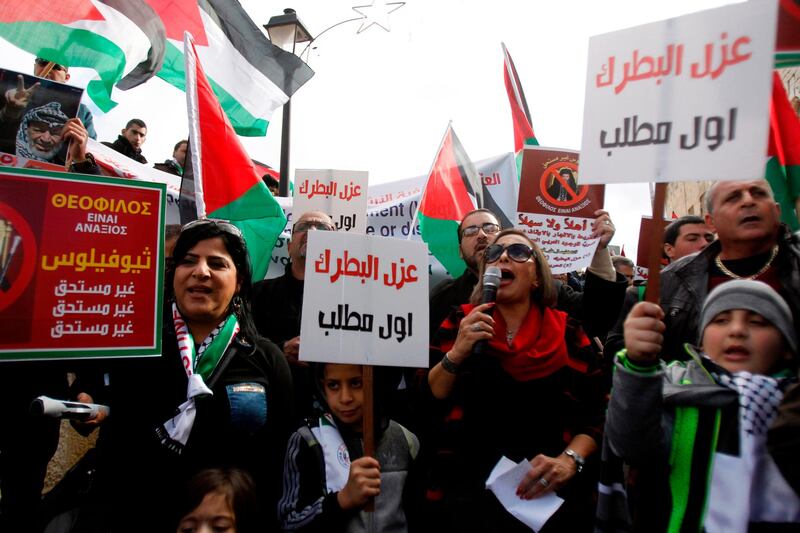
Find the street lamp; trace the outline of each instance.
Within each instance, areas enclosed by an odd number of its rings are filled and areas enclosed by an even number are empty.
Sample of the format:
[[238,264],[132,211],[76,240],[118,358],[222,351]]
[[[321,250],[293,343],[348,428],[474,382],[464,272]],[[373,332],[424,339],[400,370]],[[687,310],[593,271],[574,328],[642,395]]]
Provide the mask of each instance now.
[[[272,16],[264,27],[267,31],[271,42],[284,50],[295,54],[296,43],[310,42],[313,38],[299,19],[294,9],[286,8],[283,15]],[[280,170],[280,177],[279,196],[288,197],[289,171],[291,98],[283,105]]]

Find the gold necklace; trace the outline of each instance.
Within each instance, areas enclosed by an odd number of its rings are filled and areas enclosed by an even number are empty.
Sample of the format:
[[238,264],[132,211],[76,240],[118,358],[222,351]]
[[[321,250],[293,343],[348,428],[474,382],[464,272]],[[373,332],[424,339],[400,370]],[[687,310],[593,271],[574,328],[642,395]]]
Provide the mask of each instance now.
[[718,253],[715,259],[715,263],[717,266],[723,273],[731,278],[736,279],[752,280],[757,278],[768,270],[778,253],[779,249],[778,245],[775,245],[772,249],[771,255],[766,263],[759,271],[752,275],[748,276],[740,276],[731,271],[727,268],[724,265]]

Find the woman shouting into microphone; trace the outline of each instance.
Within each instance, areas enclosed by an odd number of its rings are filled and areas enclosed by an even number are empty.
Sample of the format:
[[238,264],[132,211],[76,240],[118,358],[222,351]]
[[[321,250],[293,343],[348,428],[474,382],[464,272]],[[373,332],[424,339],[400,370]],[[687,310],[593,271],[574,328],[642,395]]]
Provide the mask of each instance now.
[[[550,270],[540,249],[524,233],[511,229],[499,232],[480,263],[481,281],[488,266],[498,267],[501,275],[495,303],[463,305],[444,322],[433,343],[428,381],[433,402],[444,415],[444,422],[433,430],[436,437],[427,500],[433,514],[456,531],[526,531],[530,530],[504,510],[492,493],[485,489],[485,482],[495,464],[503,455],[516,463],[529,459],[530,470],[517,487],[518,498],[529,500],[554,492],[566,501],[540,531],[591,531],[593,523],[593,491],[597,481],[592,457],[600,441],[605,407],[602,376],[587,336],[562,312],[555,309],[556,295]],[[472,296],[476,303],[484,289],[482,280]],[[478,342],[487,343],[476,351]]]

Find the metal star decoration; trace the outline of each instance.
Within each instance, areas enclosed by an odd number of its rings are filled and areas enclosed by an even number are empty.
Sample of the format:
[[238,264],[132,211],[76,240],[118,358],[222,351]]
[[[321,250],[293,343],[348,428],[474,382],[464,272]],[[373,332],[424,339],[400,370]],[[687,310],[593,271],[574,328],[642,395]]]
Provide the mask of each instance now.
[[362,22],[361,26],[356,33],[361,33],[373,25],[379,26],[388,32],[390,31],[388,15],[403,6],[405,2],[387,2],[384,0],[373,0],[372,4],[368,5],[351,7],[351,8],[362,16]]

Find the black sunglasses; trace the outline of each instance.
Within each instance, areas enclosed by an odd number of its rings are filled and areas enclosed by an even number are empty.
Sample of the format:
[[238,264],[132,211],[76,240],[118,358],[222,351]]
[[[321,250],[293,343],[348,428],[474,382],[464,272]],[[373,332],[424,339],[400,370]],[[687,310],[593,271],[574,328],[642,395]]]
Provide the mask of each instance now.
[[183,226],[181,232],[194,227],[198,227],[204,225],[213,225],[223,231],[234,235],[240,238],[243,238],[243,234],[239,228],[231,223],[219,220],[206,219],[202,218],[188,223]]
[[[42,67],[48,66],[47,65],[51,62],[49,61],[41,58],[37,58],[35,61],[36,64]],[[52,69],[55,70],[67,71],[67,68],[65,66],[55,63],[54,62]]]
[[487,247],[484,251],[486,263],[493,263],[499,260],[503,253],[505,251],[510,259],[516,262],[524,263],[534,256],[535,256],[535,252],[530,246],[520,243],[514,243],[507,246],[504,246],[500,244],[493,244]]
[[492,235],[498,232],[500,229],[499,225],[494,223],[485,223],[481,225],[473,225],[466,227],[462,229],[462,236],[471,237],[477,235],[481,229],[487,235]]

